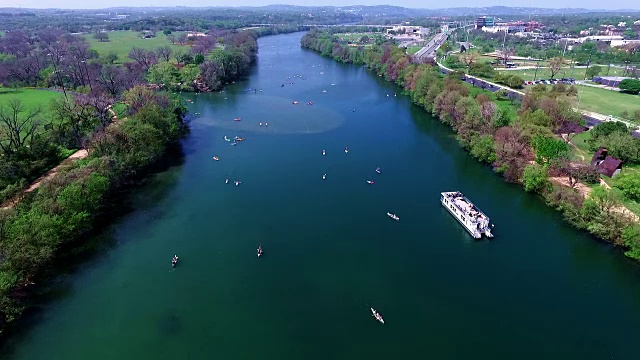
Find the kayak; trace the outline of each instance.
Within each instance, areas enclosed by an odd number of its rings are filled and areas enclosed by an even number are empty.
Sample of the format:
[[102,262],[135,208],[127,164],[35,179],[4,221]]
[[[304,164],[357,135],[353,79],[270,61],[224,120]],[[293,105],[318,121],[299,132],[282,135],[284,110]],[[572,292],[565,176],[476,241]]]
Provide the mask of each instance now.
[[243,119],[239,118],[234,118],[234,121],[240,121]]
[[367,180],[367,183],[373,185],[371,184],[375,184],[375,182],[370,180]]
[[384,319],[382,317],[375,309],[371,308],[372,316],[378,321],[383,324],[384,324]]

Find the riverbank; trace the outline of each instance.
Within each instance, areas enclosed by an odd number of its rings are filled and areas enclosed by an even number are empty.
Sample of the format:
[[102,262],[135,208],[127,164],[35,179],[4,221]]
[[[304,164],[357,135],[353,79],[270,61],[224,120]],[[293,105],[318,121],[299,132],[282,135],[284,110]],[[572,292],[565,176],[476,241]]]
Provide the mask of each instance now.
[[499,95],[486,91],[471,91],[470,86],[460,81],[460,74],[452,73],[443,78],[435,66],[413,63],[403,50],[390,43],[373,48],[363,49],[347,47],[337,43],[330,33],[314,30],[305,35],[300,42],[302,46],[342,62],[363,65],[385,79],[399,84],[415,103],[431,113],[453,129],[461,146],[480,161],[490,165],[509,182],[519,183],[528,191],[541,194],[549,205],[562,212],[569,223],[594,235],[624,249],[627,256],[637,258],[640,247],[640,234],[635,219],[615,209],[620,207],[623,201],[613,192],[600,189],[591,193],[586,199],[572,187],[565,187],[549,180],[550,175],[569,177],[572,184],[576,181],[592,181],[594,175],[585,165],[573,164],[565,158],[569,146],[553,134],[569,123],[579,124],[581,115],[572,110],[569,99],[572,95],[569,88],[554,87],[550,90],[525,95],[519,107],[517,116],[511,116],[498,105]]
[[179,98],[150,90],[140,86],[128,90],[124,96],[144,98],[146,104],[134,110],[128,118],[121,119],[116,126],[108,126],[99,131],[87,141],[87,157],[58,168],[56,173],[38,186],[36,190],[27,193],[15,207],[1,211],[0,251],[2,255],[0,270],[0,331],[19,318],[28,307],[32,294],[46,288],[50,267],[54,266],[60,255],[60,250],[73,243],[81,247],[82,240],[92,233],[94,226],[101,216],[109,216],[105,211],[113,194],[127,187],[130,181],[141,176],[162,157],[168,147],[180,140],[188,128],[183,120],[186,110]]

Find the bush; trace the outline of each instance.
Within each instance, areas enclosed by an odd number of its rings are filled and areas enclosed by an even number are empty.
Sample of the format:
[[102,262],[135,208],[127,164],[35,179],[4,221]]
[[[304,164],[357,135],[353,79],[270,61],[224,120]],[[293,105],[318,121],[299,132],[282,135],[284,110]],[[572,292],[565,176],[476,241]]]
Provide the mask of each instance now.
[[494,68],[489,64],[478,63],[474,63],[470,65],[469,70],[469,74],[472,75],[481,77],[492,78],[495,76],[496,72]]
[[640,94],[640,80],[634,79],[625,79],[620,82],[619,87],[622,91],[628,93],[637,95]]
[[616,177],[614,180],[614,186],[622,191],[626,197],[632,200],[636,201],[640,201],[640,174],[633,172],[624,172]]
[[538,192],[544,189],[548,182],[547,177],[547,172],[546,168],[537,164],[530,164],[525,167],[522,181],[524,185],[525,190],[529,192]]

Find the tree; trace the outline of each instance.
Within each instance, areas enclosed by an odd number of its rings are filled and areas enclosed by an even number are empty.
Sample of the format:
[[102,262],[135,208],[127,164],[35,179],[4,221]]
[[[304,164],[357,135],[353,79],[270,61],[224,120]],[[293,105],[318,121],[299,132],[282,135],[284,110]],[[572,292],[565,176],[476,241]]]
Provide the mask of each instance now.
[[157,63],[157,56],[155,52],[146,50],[140,48],[134,47],[129,53],[128,57],[135,61],[142,66],[147,70],[153,65]]
[[0,106],[0,147],[5,154],[11,154],[16,152],[30,142],[39,126],[38,117],[42,112],[42,107],[36,107],[27,110],[19,99],[13,99],[8,101],[7,106]]
[[523,177],[522,181],[524,185],[525,190],[529,192],[538,192],[544,189],[548,182],[547,177],[547,172],[546,168],[537,164],[528,164],[524,169]]
[[476,63],[471,64],[469,68],[469,74],[472,75],[481,77],[492,78],[495,76],[496,72],[495,70],[490,64],[482,63],[474,62]]
[[549,62],[549,68],[551,75],[551,79],[553,79],[556,74],[560,71],[562,66],[564,63],[564,59],[561,57],[553,57]]
[[478,57],[476,53],[472,52],[465,52],[464,54],[460,55],[460,61],[468,67],[475,63]]
[[196,54],[194,58],[194,63],[195,65],[199,65],[203,63],[205,60],[205,56],[202,54]]
[[94,34],[93,37],[101,42],[109,41],[109,37],[107,33],[105,32],[98,32]]
[[166,62],[169,62],[172,56],[173,52],[170,46],[163,46],[156,49],[156,53],[158,58]]
[[622,191],[626,197],[632,200],[636,201],[640,201],[640,175],[636,172],[624,172],[616,177],[614,180],[614,186]]
[[183,32],[176,37],[177,42],[182,46],[186,44],[188,40],[188,38],[187,33]]
[[169,29],[165,29],[164,28],[163,33],[165,36],[173,34],[171,33],[173,32]]
[[361,44],[366,44],[370,41],[370,37],[366,35],[364,35],[360,37],[359,42]]
[[115,63],[118,60],[118,56],[116,52],[114,51],[110,51],[104,56],[103,61],[106,64],[111,65]]
[[640,80],[634,79],[625,79],[620,82],[619,87],[623,92],[637,95],[640,94]]
[[541,135],[536,135],[532,140],[532,145],[536,153],[536,162],[539,164],[546,164],[558,159],[568,157],[569,151],[569,145],[561,139],[555,139]]
[[167,38],[171,43],[171,44],[175,44],[177,40],[176,36],[173,34],[169,34],[166,36]]
[[586,77],[591,79],[596,76],[600,74],[602,70],[602,68],[601,66],[593,65],[594,66],[590,66],[586,71]]
[[483,135],[477,139],[472,142],[470,151],[471,155],[477,158],[481,161],[489,164],[493,163],[496,159],[495,148],[494,140],[492,135]]

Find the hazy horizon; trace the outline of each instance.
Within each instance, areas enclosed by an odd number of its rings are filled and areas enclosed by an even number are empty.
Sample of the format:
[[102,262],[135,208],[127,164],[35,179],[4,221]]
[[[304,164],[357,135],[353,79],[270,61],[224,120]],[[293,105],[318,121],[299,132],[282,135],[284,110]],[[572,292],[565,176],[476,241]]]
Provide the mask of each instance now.
[[159,6],[166,7],[184,6],[189,7],[226,6],[234,7],[243,6],[287,5],[310,6],[337,6],[360,5],[390,5],[410,8],[431,9],[463,7],[485,7],[498,6],[544,8],[578,8],[611,10],[626,9],[640,10],[640,3],[636,0],[621,0],[614,2],[604,2],[593,0],[584,0],[580,2],[573,0],[541,0],[537,1],[529,0],[519,3],[501,0],[454,0],[447,2],[445,6],[430,6],[421,0],[394,0],[392,4],[388,1],[368,0],[353,1],[337,0],[319,0],[311,4],[306,0],[275,1],[271,0],[245,0],[238,6],[238,1],[228,0],[207,1],[203,0],[182,0],[178,3],[174,0],[137,0],[133,6],[131,0],[115,0],[88,2],[84,0],[3,0],[1,7],[43,9],[49,8],[68,9],[98,9],[118,7],[129,7],[133,8]]

